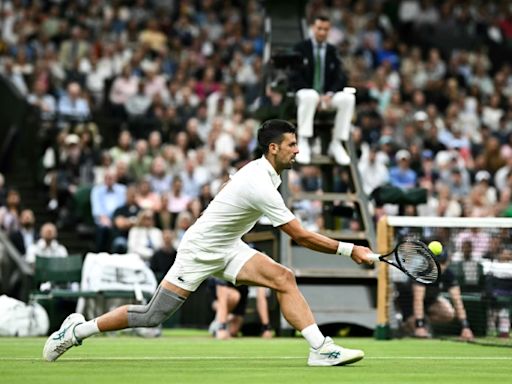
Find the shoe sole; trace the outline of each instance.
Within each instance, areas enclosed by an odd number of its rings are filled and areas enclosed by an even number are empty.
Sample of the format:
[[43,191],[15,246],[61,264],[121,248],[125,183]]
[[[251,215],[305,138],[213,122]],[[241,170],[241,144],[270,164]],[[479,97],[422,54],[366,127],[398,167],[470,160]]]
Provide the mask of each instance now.
[[308,361],[308,366],[317,367],[321,367],[338,366],[342,366],[354,363],[363,359],[364,355],[362,356],[356,356],[350,359],[343,361],[340,362],[336,364],[329,364],[328,361],[321,361],[311,364]]

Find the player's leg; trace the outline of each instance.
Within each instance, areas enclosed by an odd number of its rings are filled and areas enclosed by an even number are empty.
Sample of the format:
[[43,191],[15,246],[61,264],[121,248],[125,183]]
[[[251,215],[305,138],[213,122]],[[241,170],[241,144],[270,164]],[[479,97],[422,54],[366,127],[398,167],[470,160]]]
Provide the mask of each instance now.
[[167,281],[163,280],[148,304],[142,305],[124,305],[102,315],[95,319],[88,321],[81,314],[75,313],[68,316],[59,330],[55,332],[48,338],[43,351],[43,356],[45,360],[54,361],[70,348],[81,344],[84,339],[99,333],[137,327],[153,327],[158,325],[174,314],[184,302],[191,292],[181,288]]
[[176,312],[192,292],[196,290],[207,277],[221,268],[221,265],[209,264],[203,264],[196,261],[194,254],[179,254],[178,254],[175,262],[163,280],[148,304],[144,305],[125,305],[89,321],[85,321],[83,315],[76,313],[71,315],[64,321],[59,330],[55,332],[47,339],[43,352],[43,359],[50,361],[54,361],[70,348],[81,344],[82,340],[97,333],[118,330],[130,327],[149,327],[158,325]]
[[[244,262],[236,274],[236,280],[238,284],[244,284],[268,287],[276,291],[281,310],[285,318],[295,329],[299,330],[311,346],[308,364],[312,366],[324,366],[343,365],[355,362],[364,357],[364,352],[357,350],[350,350],[338,346],[328,337],[324,337],[316,323],[311,309],[297,286],[293,272],[262,253],[256,253]],[[230,264],[225,271],[229,276]],[[232,264],[237,265],[236,257]]]

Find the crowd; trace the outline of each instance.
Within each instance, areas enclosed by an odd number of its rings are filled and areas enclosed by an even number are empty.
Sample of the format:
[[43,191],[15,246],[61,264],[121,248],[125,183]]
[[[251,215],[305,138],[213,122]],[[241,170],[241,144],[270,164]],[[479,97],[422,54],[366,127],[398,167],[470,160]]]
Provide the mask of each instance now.
[[[1,2],[0,73],[37,109],[40,121],[39,138],[41,145],[42,182],[48,189],[48,209],[59,213],[59,224],[73,223],[70,205],[76,193],[85,186],[89,188],[96,233],[96,251],[140,253],[148,262],[158,249],[175,250],[184,231],[194,222],[232,172],[250,160],[255,147],[254,133],[258,126],[253,113],[267,101],[274,104],[282,99],[269,87],[263,97],[263,4],[258,1],[217,0],[46,1],[13,0]],[[512,10],[508,2],[406,0],[398,3],[390,1],[311,0],[305,9],[308,22],[319,12],[330,15],[331,27],[328,41],[337,48],[349,86],[357,88],[357,102],[351,135],[356,147],[364,190],[369,194],[377,187],[388,184],[402,188],[422,187],[428,189],[428,202],[417,207],[418,216],[512,216],[512,66],[506,62],[493,61],[489,47],[512,47]],[[25,221],[19,194],[0,178],[0,228],[10,233],[24,229]],[[290,191],[322,191],[325,183],[317,166],[304,166],[290,172]],[[447,34],[458,31],[478,42],[473,47],[438,47],[422,37],[440,29]],[[312,228],[322,229],[321,209],[316,202],[297,202],[296,213]],[[340,166],[334,175],[334,191],[342,192],[350,188],[346,171]],[[397,206],[375,207],[374,214],[397,213]]]

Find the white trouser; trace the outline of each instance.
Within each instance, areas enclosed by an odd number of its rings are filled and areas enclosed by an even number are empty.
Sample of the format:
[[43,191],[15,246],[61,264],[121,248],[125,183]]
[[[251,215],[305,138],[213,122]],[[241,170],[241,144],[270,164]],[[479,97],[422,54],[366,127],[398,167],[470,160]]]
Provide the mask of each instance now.
[[[355,94],[344,92],[336,92],[331,99],[330,105],[325,106],[328,108],[337,110],[335,118],[333,133],[333,139],[345,141],[349,139],[351,122],[355,106]],[[320,100],[320,95],[315,89],[301,89],[296,93],[297,113],[298,137],[309,138],[313,136],[313,132],[314,116]]]

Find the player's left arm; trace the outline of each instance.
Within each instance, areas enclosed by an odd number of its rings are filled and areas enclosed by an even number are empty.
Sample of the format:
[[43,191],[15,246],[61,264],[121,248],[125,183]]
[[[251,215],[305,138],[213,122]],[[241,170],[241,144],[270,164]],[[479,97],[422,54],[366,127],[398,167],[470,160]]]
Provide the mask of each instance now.
[[300,245],[309,249],[320,252],[332,254],[341,254],[343,250],[351,249],[350,255],[347,253],[356,263],[360,264],[364,263],[370,265],[374,262],[367,257],[373,252],[368,247],[360,246],[350,243],[341,243],[338,241],[323,235],[308,230],[303,227],[297,219],[294,219],[289,222],[278,227],[287,234]]
[[470,328],[468,323],[467,316],[462,299],[460,288],[457,284],[456,286],[452,286],[449,290],[449,293],[453,303],[456,315],[458,319],[461,323],[462,328],[461,333],[461,338],[469,340],[473,339],[473,334]]

